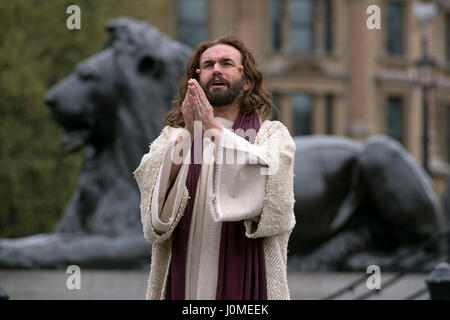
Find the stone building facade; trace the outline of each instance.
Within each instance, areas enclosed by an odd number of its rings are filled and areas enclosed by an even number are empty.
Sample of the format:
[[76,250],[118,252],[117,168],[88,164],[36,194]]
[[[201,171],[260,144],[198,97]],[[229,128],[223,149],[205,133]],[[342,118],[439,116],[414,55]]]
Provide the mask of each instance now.
[[[422,163],[423,141],[423,108],[422,89],[419,83],[417,61],[422,56],[421,37],[421,27],[413,11],[414,0],[182,0],[161,1],[161,14],[150,21],[164,32],[194,47],[200,41],[217,38],[230,34],[237,34],[253,51],[265,78],[265,88],[273,94],[273,100],[277,108],[272,115],[287,126],[293,135],[319,134],[344,135],[362,141],[375,134],[388,134],[399,140],[418,163]],[[433,0],[438,6],[438,14],[430,23],[430,56],[436,61],[435,74],[436,83],[430,95],[429,126],[429,155],[430,171],[437,192],[441,194],[450,170],[450,0]],[[380,8],[380,29],[368,29],[367,21],[375,11],[366,12],[372,4]]]

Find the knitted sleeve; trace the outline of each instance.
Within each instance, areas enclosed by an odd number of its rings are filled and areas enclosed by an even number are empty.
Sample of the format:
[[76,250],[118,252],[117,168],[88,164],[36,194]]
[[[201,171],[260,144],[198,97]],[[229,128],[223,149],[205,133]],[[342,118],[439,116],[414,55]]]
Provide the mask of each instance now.
[[259,217],[259,223],[253,219],[248,219],[244,221],[246,229],[246,236],[250,238],[269,237],[292,231],[294,227],[295,223],[294,207],[293,172],[294,159],[296,146],[287,128],[279,121],[265,121],[262,126],[259,133],[256,138],[256,144],[262,146],[266,153],[265,158],[268,164],[266,173],[267,179],[262,213]]
[[[161,170],[163,161],[168,154],[168,150],[176,138],[174,134],[174,128],[166,126],[156,140],[151,143],[149,152],[142,157],[140,164],[133,174],[137,182],[141,196],[140,208],[141,214],[141,219],[143,226],[144,237],[150,242],[155,243],[161,243],[169,238],[181,217],[187,203],[188,193],[186,186],[183,184],[182,190],[175,190],[181,193],[180,202],[177,208],[175,216],[171,219],[170,224],[165,230],[156,230],[153,224],[158,221],[154,218],[160,216],[161,207],[158,203],[161,198],[155,187],[160,186],[161,181],[158,182],[158,176],[161,180],[162,171]],[[163,184],[163,189],[168,187]],[[158,190],[165,195],[164,191]],[[157,227],[161,227],[159,224]]]

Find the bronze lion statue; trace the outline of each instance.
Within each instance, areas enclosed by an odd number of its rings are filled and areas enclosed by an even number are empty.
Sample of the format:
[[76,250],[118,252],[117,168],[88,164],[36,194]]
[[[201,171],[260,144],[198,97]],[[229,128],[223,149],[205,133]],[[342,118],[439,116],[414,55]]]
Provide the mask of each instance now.
[[109,22],[106,28],[110,36],[109,40],[101,51],[78,64],[74,72],[51,88],[45,95],[45,102],[51,109],[53,117],[61,128],[63,150],[68,153],[84,148],[84,159],[77,187],[64,211],[62,217],[53,234],[42,234],[20,239],[0,239],[0,267],[13,268],[53,268],[76,264],[82,266],[104,268],[148,266],[152,246],[143,237],[139,211],[139,191],[132,174],[144,153],[148,152],[149,143],[156,138],[162,128],[162,124],[185,70],[185,64],[192,51],[189,47],[169,38],[147,23],[127,18],[119,18]]
[[[376,264],[386,271],[402,270],[409,268],[415,271],[428,271],[434,268],[437,260],[427,257],[443,249],[445,244],[439,241],[422,250],[413,250],[415,247],[447,229],[448,220],[441,202],[433,190],[429,176],[424,171],[405,150],[401,144],[392,138],[382,135],[372,137],[362,144],[345,137],[315,136],[293,138],[297,146],[294,171],[295,211],[297,222],[290,240],[289,247],[291,255],[289,261],[291,269],[308,271],[327,270],[365,270],[369,265]],[[395,256],[405,254],[407,250],[416,251],[394,263]]]

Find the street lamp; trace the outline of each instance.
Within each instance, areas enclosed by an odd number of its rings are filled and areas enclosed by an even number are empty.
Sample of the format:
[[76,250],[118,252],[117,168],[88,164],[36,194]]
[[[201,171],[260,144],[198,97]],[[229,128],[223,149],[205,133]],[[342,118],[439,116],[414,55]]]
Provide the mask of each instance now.
[[419,21],[421,29],[421,33],[422,55],[417,64],[419,71],[419,80],[422,88],[423,106],[423,136],[422,134],[423,150],[422,154],[423,160],[423,166],[426,172],[430,173],[428,160],[429,158],[429,119],[430,93],[434,83],[435,61],[430,57],[429,52],[430,30],[429,22],[437,15],[437,6],[433,2],[416,2],[413,8],[414,13]]
[[435,61],[428,56],[423,55],[417,63],[419,71],[419,81],[421,85],[422,89],[423,109],[423,133],[422,137],[423,141],[423,151],[422,155],[423,159],[423,166],[426,172],[430,174],[429,165],[429,123],[429,112],[431,96],[431,92],[434,85],[434,81]]

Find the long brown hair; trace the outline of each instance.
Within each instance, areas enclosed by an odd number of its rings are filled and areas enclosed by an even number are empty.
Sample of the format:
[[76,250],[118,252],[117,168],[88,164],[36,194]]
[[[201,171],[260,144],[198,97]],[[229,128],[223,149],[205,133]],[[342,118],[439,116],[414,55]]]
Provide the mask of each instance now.
[[184,127],[184,122],[181,110],[181,106],[187,91],[187,84],[189,79],[193,78],[199,81],[199,76],[196,72],[199,66],[201,54],[209,48],[219,44],[224,44],[229,45],[241,52],[244,75],[244,79],[248,80],[251,85],[250,89],[243,94],[241,105],[241,112],[249,113],[256,109],[259,116],[264,120],[269,119],[270,117],[273,105],[270,99],[270,94],[262,87],[263,76],[257,67],[255,59],[250,51],[238,37],[232,35],[213,41],[206,41],[199,44],[195,52],[190,58],[186,67],[186,73],[179,89],[179,96],[172,101],[172,108],[168,113],[163,125],[168,125],[174,127]]

